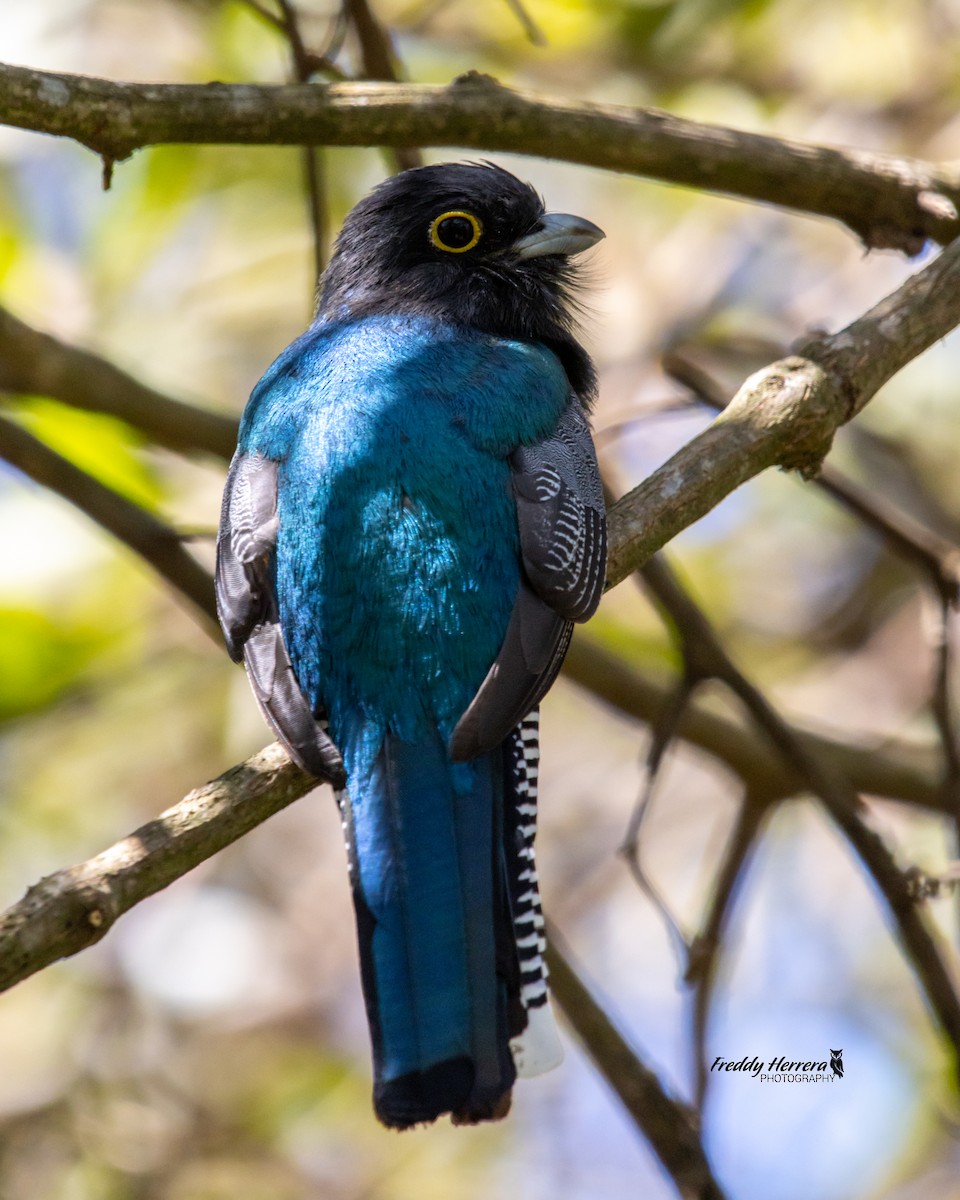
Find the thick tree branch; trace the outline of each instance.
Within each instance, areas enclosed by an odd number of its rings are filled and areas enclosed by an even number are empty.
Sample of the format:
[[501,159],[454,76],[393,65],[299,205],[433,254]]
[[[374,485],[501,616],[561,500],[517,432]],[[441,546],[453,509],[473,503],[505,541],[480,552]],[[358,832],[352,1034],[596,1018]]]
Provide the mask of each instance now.
[[[316,781],[292,763],[277,742],[188,795],[183,800],[94,858],[50,875],[28,890],[22,900],[0,915],[0,991],[6,990],[56,961],[75,954],[101,940],[119,917],[317,786]],[[547,952],[556,997],[577,1033],[641,1131],[646,1135],[683,1196],[698,1200],[723,1200],[700,1146],[695,1119],[689,1109],[668,1095],[654,1074],[619,1035],[555,943]]]
[[[738,486],[773,464],[815,472],[837,428],[861,410],[885,381],[960,322],[960,238],[927,266],[844,331],[809,342],[801,355],[785,358],[750,377],[714,423],[610,509],[608,585],[612,587],[683,529],[701,517]],[[0,388],[32,391],[124,418],[171,448],[208,451],[228,458],[233,450],[235,424],[228,418],[168,399],[141,384],[102,359],[37,332],[0,309]]]
[[608,565],[608,587],[620,582],[681,531],[704,515],[736,488],[771,465],[815,475],[838,427],[856,416],[887,380],[960,323],[960,238],[933,261],[859,319],[840,332],[810,341],[796,354],[780,360],[751,376],[715,421],[613,507],[609,515],[611,550]]
[[118,918],[142,900],[160,890],[318,785],[317,781],[295,766],[277,742],[213,781],[191,792],[182,801],[110,848],[86,862],[59,871],[30,888],[22,900],[0,915],[0,992],[56,961],[74,954],[100,940]]
[[[559,103],[513,93],[477,76],[444,88],[363,84],[279,88],[118,84],[0,66],[0,122],[76,138],[113,162],[143,145],[182,141],[404,146],[451,145],[523,152],[635,173],[837,218],[870,245],[917,251],[927,237],[946,242],[959,231],[960,175],[920,163],[809,146],[686,122],[661,113]],[[839,425],[853,417],[892,374],[960,321],[960,256],[955,245],[860,321],[752,377],[717,423],[611,511],[611,586],[735,487],[771,464],[814,472]],[[315,786],[275,744],[201,789],[103,854],[42,880],[0,918],[0,990],[100,939],[118,917]],[[775,746],[747,749],[731,724],[692,707],[678,722],[679,734],[723,746],[721,756],[765,782],[757,807],[796,788],[804,777],[824,802],[881,886],[933,1006],[955,1044],[960,1043],[960,1011],[940,959],[902,877],[880,841],[860,821],[853,796],[828,754],[865,753],[796,735],[760,698],[751,710]],[[154,440],[178,450],[204,448],[227,457],[233,446],[234,424],[173,404],[92,356],[70,350],[0,314],[0,389],[52,394],[103,411],[103,385]],[[686,1198],[722,1198],[700,1145],[696,1114],[670,1097],[615,1029],[554,944],[549,952],[555,995],[598,1065]],[[150,561],[207,616],[211,616],[210,576],[184,551],[173,531],[118,498],[11,422],[0,419],[0,453],[69,499]],[[715,907],[700,1012],[702,1041],[713,963],[730,897],[756,830],[758,808],[748,800],[740,846],[734,847]],[[873,792],[899,785],[923,791],[923,772],[897,762],[875,771]],[[652,579],[661,597],[669,584],[653,568]],[[823,764],[812,747],[829,747]]]
[[[947,809],[956,821],[960,820],[960,736],[957,732],[951,683],[952,667],[951,617],[960,597],[960,550],[957,545],[913,518],[875,490],[870,491],[825,462],[813,483],[838,502],[881,538],[890,551],[914,565],[936,593],[940,609],[940,620],[936,650],[936,668],[931,707],[938,729],[943,750],[943,776],[941,789]],[[664,356],[663,367],[669,375],[686,386],[709,407],[722,412],[729,398],[717,381],[681,351],[674,350]]]
[[859,151],[823,147],[697,123],[654,110],[584,104],[512,91],[474,72],[447,86],[376,82],[271,86],[211,83],[206,85],[134,84],[0,65],[0,123],[76,139],[112,163],[145,146],[165,143],[441,146],[522,153],[630,173],[838,219],[871,247],[893,247],[915,254],[929,237],[944,244],[959,232],[960,175],[952,168]]
[[[192,603],[203,625],[219,644],[212,578],[183,548],[176,531],[77,468],[13,422],[0,418],[0,456],[37,482],[59,493],[142,557]],[[944,809],[945,802],[937,777],[937,763],[931,746],[886,741],[882,747],[850,745],[794,728],[793,734],[817,753],[824,755],[862,792],[935,809]],[[796,781],[773,751],[734,720],[719,715],[708,708],[692,702],[680,719],[678,735],[728,765],[756,795],[785,796],[796,791]],[[636,671],[581,632],[574,640],[564,664],[564,674],[625,714],[649,724],[654,724],[673,691],[673,683],[654,681]],[[113,411],[131,421],[139,418],[126,404],[124,389],[129,382],[134,399],[140,385],[119,373],[120,383]]]
[[103,358],[34,329],[0,307],[0,392],[20,393],[47,396],[77,408],[103,413],[125,420],[158,444],[181,453],[207,452],[229,460],[236,445],[237,424],[234,419],[169,398],[142,383]]

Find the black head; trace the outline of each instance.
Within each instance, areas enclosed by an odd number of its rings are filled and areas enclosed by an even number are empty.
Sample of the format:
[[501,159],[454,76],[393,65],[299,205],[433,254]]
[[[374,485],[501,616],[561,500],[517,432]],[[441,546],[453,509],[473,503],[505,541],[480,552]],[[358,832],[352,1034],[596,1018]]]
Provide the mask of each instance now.
[[574,335],[576,273],[569,257],[597,242],[604,234],[590,222],[563,214],[547,214],[535,189],[493,164],[448,163],[405,171],[378,186],[348,213],[320,288],[318,315],[333,318],[386,314],[415,314],[432,316],[500,336],[546,343],[558,354],[576,391],[587,401],[595,387],[592,365]]

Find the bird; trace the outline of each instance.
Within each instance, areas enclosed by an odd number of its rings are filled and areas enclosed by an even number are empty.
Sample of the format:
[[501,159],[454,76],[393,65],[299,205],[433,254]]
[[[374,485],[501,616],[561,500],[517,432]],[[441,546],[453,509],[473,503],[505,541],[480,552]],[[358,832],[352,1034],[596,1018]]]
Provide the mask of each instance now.
[[597,390],[595,368],[579,340],[578,256],[605,235],[588,219],[547,211],[535,188],[491,162],[449,162],[406,170],[381,182],[346,215],[319,287],[314,323],[267,370],[247,401],[223,496],[215,572],[218,613],[231,658],[244,664],[261,712],[296,764],[335,788],[346,844],[365,1004],[372,1041],[374,1110],[384,1126],[403,1130],[448,1115],[455,1125],[505,1117],[517,1075],[541,1073],[563,1056],[547,997],[543,917],[533,856],[537,798],[539,704],[560,670],[574,624],[592,616],[604,588],[606,513],[588,415]]

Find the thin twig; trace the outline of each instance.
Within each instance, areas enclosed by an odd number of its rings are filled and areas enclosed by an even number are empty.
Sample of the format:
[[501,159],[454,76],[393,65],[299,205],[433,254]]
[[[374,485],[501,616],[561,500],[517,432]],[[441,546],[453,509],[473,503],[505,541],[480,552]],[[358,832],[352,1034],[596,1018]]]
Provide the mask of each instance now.
[[640,855],[640,836],[643,823],[649,811],[659,774],[666,752],[677,736],[680,725],[700,679],[688,669],[682,674],[673,693],[655,720],[651,723],[650,738],[640,790],[619,853],[626,863],[634,880],[656,909],[670,936],[683,971],[687,969],[690,948],[687,937],[666,902],[648,876],[643,866]]
[[[308,202],[308,209],[313,235],[315,292],[325,268],[330,231],[329,211],[322,151],[318,146],[306,145],[302,150],[303,170]],[[282,12],[282,27],[290,47],[294,78],[301,83],[309,82],[317,63],[304,44],[296,9],[290,0],[276,0]]]
[[900,871],[882,839],[861,820],[862,802],[845,778],[793,736],[793,732],[759,690],[737,669],[721,645],[705,615],[683,589],[661,555],[655,558],[642,571],[645,584],[682,641],[698,641],[700,654],[713,662],[712,674],[732,690],[802,784],[819,799],[851,845],[883,895],[897,927],[899,939],[928,1000],[955,1052],[955,1067],[960,1070],[960,1004],[933,933],[927,925],[915,901],[907,876]]
[[285,22],[282,16],[276,14],[258,0],[243,0],[243,3],[259,15],[264,20],[280,32],[286,32]]
[[[388,30],[377,18],[367,0],[344,0],[344,11],[348,24],[354,29],[359,47],[363,79],[399,83],[403,77],[399,62]],[[423,162],[422,154],[414,145],[393,147],[391,153],[396,170],[404,170],[420,166]]]
[[931,699],[931,707],[943,751],[944,761],[942,784],[943,799],[953,816],[953,853],[960,853],[960,735],[951,687],[953,650],[950,625],[957,600],[941,592],[940,598],[938,635],[935,673]]
[[[952,696],[951,677],[952,644],[950,622],[960,596],[957,571],[960,566],[960,549],[902,512],[844,478],[839,472],[825,467],[818,481],[822,489],[835,497],[882,537],[891,550],[920,568],[934,592],[938,603],[939,619],[935,648],[935,667],[930,706],[941,742],[944,763],[942,787],[945,803],[953,814],[955,827],[960,830],[960,738]],[[960,848],[960,834],[955,840]]]
[[[810,482],[834,498],[882,537],[897,554],[920,567],[941,597],[949,604],[955,604],[960,596],[960,548],[886,502],[880,493],[868,490],[847,477],[826,461]],[[673,350],[662,356],[662,367],[669,376],[686,387],[705,405],[718,412],[724,411],[731,398],[716,379],[681,351]]]
[[645,782],[638,801],[632,812],[620,851],[627,859],[635,859],[641,827],[649,806],[651,789],[662,764],[666,751],[678,735],[682,720],[692,699],[696,685],[699,681],[684,671],[662,709],[650,723],[651,735],[644,768]]
[[870,491],[851,480],[830,464],[824,464],[820,474],[812,482],[835,499],[881,537],[893,552],[920,569],[940,599],[949,607],[955,605],[960,597],[960,548],[886,501],[881,493]]
[[530,43],[538,47],[544,47],[548,45],[548,40],[545,34],[538,24],[534,21],[521,0],[506,0],[507,5],[523,29]]
[[[304,80],[315,74],[323,74],[338,81],[346,81],[350,77],[333,61],[339,51],[342,39],[343,17],[342,4],[333,19],[331,30],[323,50],[316,52],[303,48],[303,63],[310,68],[304,76]],[[241,0],[249,7],[281,34],[287,35],[287,24],[285,15],[278,14],[269,9],[258,0]]]
[[741,805],[740,812],[715,881],[708,912],[702,928],[691,946],[686,981],[694,986],[694,1005],[692,1023],[692,1034],[695,1068],[695,1108],[702,1114],[709,1078],[706,1059],[706,1043],[708,1024],[721,948],[729,916],[747,866],[770,806],[770,796],[748,794]]
[[960,238],[923,269],[841,332],[811,340],[800,353],[782,359],[751,376],[706,430],[700,433],[614,506],[609,515],[611,550],[608,562],[608,587],[620,581],[682,530],[703,516],[729,493],[770,466],[794,469],[809,477],[817,474],[838,428],[858,414],[888,379],[960,322]]
[[[939,764],[933,743],[904,743],[891,738],[878,745],[859,745],[840,742],[791,725],[792,735],[848,779],[863,793],[914,804],[935,812],[946,812],[939,782]],[[782,798],[796,793],[799,786],[795,773],[786,769],[780,756],[750,729],[702,704],[690,704],[680,721],[678,735],[728,767],[752,792]],[[674,693],[677,682],[654,680],[628,665],[587,634],[578,632],[564,661],[564,675],[626,716],[648,723],[654,722]]]
[[[848,478],[828,462],[810,482],[842,505],[882,538],[891,551],[917,567],[936,595],[940,618],[935,654],[936,666],[930,705],[940,737],[944,762],[942,789],[945,808],[953,815],[955,825],[960,831],[960,731],[957,727],[951,690],[951,657],[950,619],[960,597],[960,548],[888,502],[880,493],[868,490]],[[723,411],[730,399],[720,384],[707,372],[681,352],[673,351],[663,357],[664,370],[714,410]]]

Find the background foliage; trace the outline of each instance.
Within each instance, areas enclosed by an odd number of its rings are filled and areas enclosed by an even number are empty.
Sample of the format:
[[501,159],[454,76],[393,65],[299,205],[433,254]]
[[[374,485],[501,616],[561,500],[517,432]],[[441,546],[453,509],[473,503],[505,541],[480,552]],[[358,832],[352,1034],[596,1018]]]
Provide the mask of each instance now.
[[[338,819],[323,790],[283,813],[124,919],[101,946],[35,977],[0,999],[0,1195],[9,1200],[304,1200],[315,1197],[668,1197],[674,1190],[574,1043],[560,1072],[517,1088],[513,1117],[498,1127],[391,1135],[376,1126],[369,1108],[369,1068]],[[707,1043],[713,1054],[820,1059],[840,1045],[848,1073],[832,1087],[770,1086],[726,1074],[710,1080],[703,1135],[719,1176],[736,1198],[956,1197],[959,1160],[949,1063],[862,871],[817,810],[801,799],[778,810],[754,853],[736,906]],[[267,740],[243,677],[145,567],[61,501],[4,469],[0,481],[0,882],[10,901],[42,874],[94,852]],[[26,322],[98,352],[163,392],[235,415],[267,363],[309,320],[314,259],[297,150],[172,146],[138,152],[101,191],[99,160],[72,144],[0,128],[0,301]],[[960,5],[953,0],[603,0],[535,0],[524,13],[512,4],[380,0],[410,79],[443,82],[472,67],[548,93],[646,105],[721,124],[938,160],[960,158],[957,107]],[[899,255],[864,252],[840,226],[576,167],[496,156],[543,191],[549,206],[589,216],[609,234],[593,261],[585,330],[603,378],[596,428],[607,479],[625,490],[709,419],[660,368],[661,353],[679,348],[731,386],[810,329],[842,326],[916,269]],[[795,720],[869,747],[894,734],[929,740],[934,607],[915,574],[847,513],[798,479],[768,472],[676,541],[674,557],[736,658]],[[678,1094],[691,1094],[690,1002],[668,929],[616,854],[639,792],[648,732],[564,681],[546,705],[540,875],[553,918],[623,1028]],[[286,80],[290,48],[251,6],[228,0],[7,0],[0,14],[4,60],[122,80]],[[949,539],[960,531],[955,337],[911,365],[838,440],[831,459]],[[187,530],[210,531],[217,520],[223,465],[159,450],[121,423],[32,396],[2,395],[3,410],[104,482]],[[703,755],[671,750],[643,831],[641,857],[657,890],[683,928],[696,928],[735,809],[736,781]],[[677,656],[656,613],[629,584],[610,593],[584,637],[658,679],[677,670]],[[955,853],[943,820],[903,806],[872,804],[871,821],[908,861],[937,870]],[[332,225],[389,167],[375,149],[324,152]],[[303,3],[305,41],[321,48],[336,31],[335,4]],[[351,71],[357,49],[349,38],[336,61]],[[941,899],[932,908],[949,932],[953,906]]]

